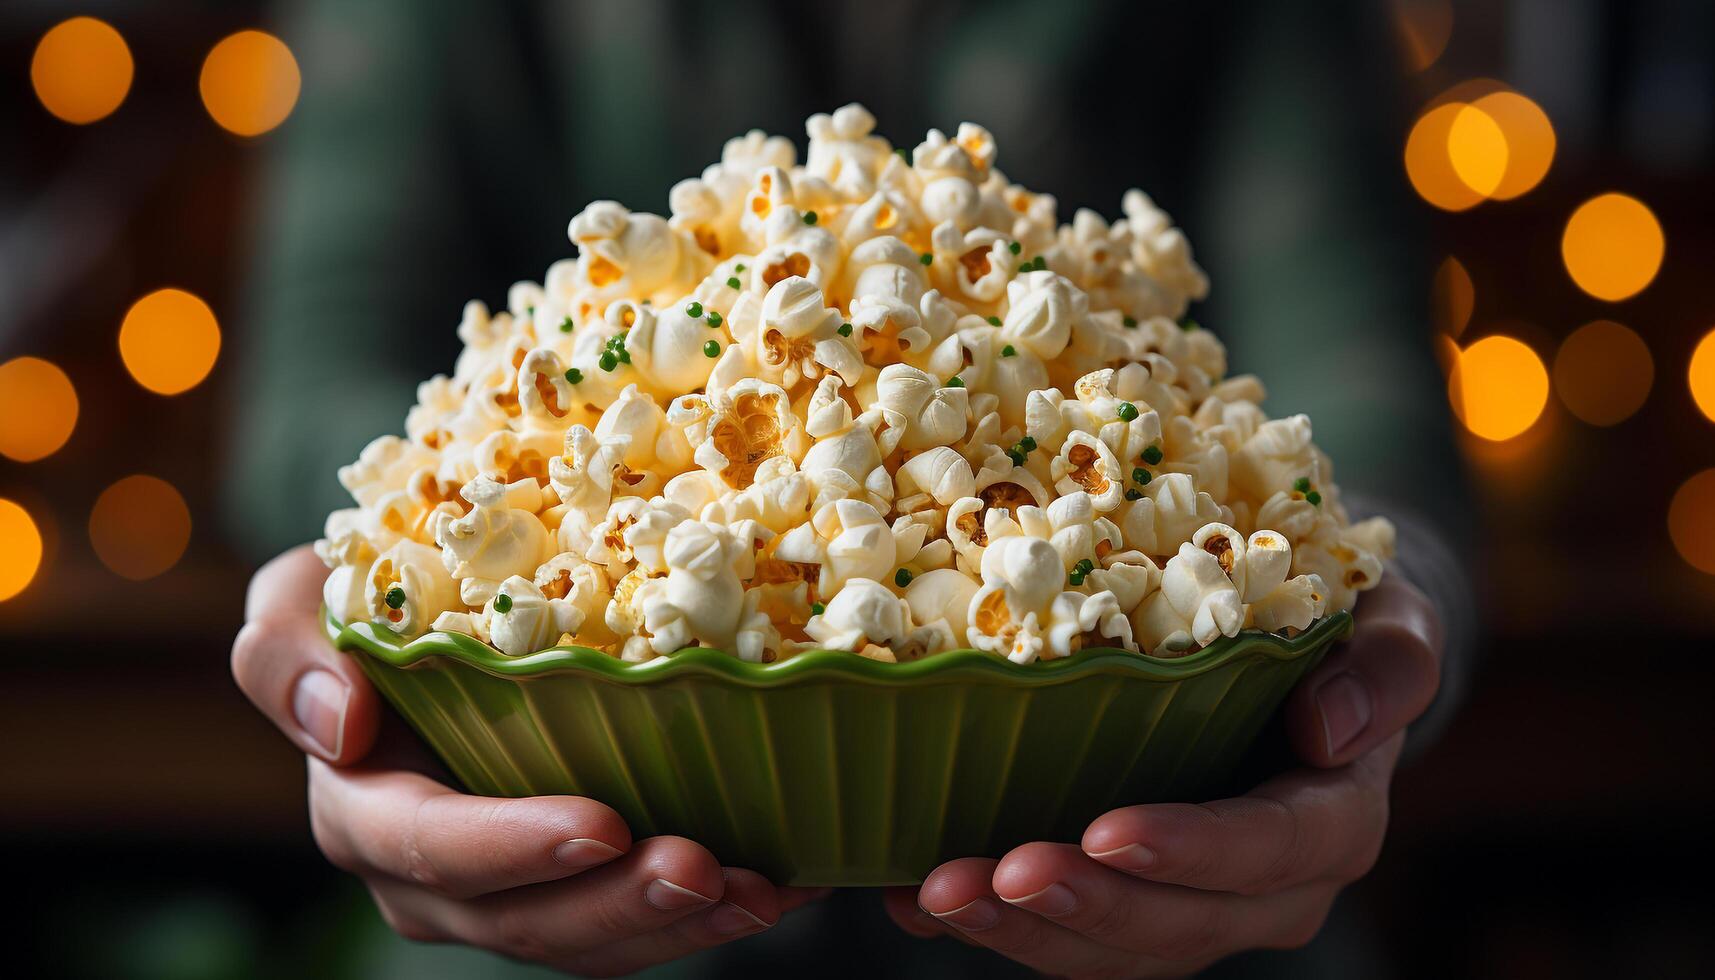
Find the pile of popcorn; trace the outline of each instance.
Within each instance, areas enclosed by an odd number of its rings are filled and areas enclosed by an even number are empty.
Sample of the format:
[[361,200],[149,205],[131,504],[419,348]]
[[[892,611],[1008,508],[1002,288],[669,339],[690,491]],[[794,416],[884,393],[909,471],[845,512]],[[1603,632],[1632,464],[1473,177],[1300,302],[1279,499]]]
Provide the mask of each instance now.
[[787,140],[755,131],[726,143],[721,161],[671,189],[668,219],[596,201],[569,222],[578,255],[511,289],[504,313],[470,302],[457,331],[465,345],[452,374],[422,383],[402,437],[381,436],[338,476],[360,506],[332,513],[317,551],[330,568],[324,602],[340,622],[369,621],[409,639],[434,629],[474,635],[512,657],[571,643],[639,662],[700,644],[758,663],[824,647],[894,662],[968,646],[1027,664],[1096,645],[1176,657],[1248,628],[1293,635],[1377,584],[1394,539],[1385,519],[1350,523],[1305,415],[1269,420],[1256,377],[1227,377],[1222,343],[1183,315],[1208,289],[1183,235],[1142,191],[1129,191],[1113,224],[1085,209],[1058,226],[1056,199],[1009,182],[997,168],[992,134],[966,122],[952,138],[935,129],[909,154],[873,134],[874,117],[851,105],[809,119],[806,163]]

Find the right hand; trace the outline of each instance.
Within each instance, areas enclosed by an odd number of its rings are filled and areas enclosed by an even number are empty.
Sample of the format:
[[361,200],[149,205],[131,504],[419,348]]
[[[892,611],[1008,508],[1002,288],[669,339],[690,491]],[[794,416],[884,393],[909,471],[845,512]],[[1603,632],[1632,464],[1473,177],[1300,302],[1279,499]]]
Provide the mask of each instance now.
[[768,929],[786,911],[819,896],[814,890],[775,887],[754,871],[723,867],[705,848],[680,837],[656,837],[634,843],[623,819],[601,802],[570,796],[499,799],[463,795],[431,777],[436,765],[403,731],[383,732],[383,704],[356,664],[329,643],[319,619],[324,568],[306,545],[281,554],[258,571],[249,586],[245,624],[234,641],[231,666],[239,687],[309,757],[309,803],[314,839],[332,863],[363,878],[388,924],[408,940],[464,943],[578,973],[609,975],[631,972]]

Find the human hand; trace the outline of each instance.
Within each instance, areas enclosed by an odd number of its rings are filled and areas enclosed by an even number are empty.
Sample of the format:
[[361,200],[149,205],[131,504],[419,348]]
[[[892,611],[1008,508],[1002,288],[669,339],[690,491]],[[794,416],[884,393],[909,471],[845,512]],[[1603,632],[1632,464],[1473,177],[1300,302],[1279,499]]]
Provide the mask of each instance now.
[[890,914],[905,931],[923,937],[950,934],[1050,974],[1074,976],[1185,976],[1242,949],[1301,947],[1317,934],[1337,893],[1372,868],[1383,843],[1388,816],[1388,787],[1404,738],[1403,729],[1427,708],[1439,684],[1442,633],[1432,606],[1416,588],[1391,576],[1364,597],[1355,633],[1293,693],[1284,712],[1292,744],[1307,766],[1266,781],[1245,796],[1202,804],[1160,804],[1120,808],[1092,821],[1079,845],[1038,842],[1019,846],[999,860],[972,857],[949,862],[934,870],[919,889],[891,889],[885,900]]
[[299,547],[267,563],[250,582],[245,625],[233,643],[232,670],[241,689],[309,757],[309,802],[315,840],[330,862],[363,878],[390,926],[408,939],[470,945],[584,974],[625,974],[770,928],[783,913],[817,896],[812,890],[775,887],[753,871],[723,867],[707,850],[684,838],[656,837],[634,843],[620,815],[597,801],[568,796],[498,799],[462,795],[426,775],[435,764],[399,730],[385,732],[381,701],[356,664],[329,644],[318,615],[326,570],[307,547]]

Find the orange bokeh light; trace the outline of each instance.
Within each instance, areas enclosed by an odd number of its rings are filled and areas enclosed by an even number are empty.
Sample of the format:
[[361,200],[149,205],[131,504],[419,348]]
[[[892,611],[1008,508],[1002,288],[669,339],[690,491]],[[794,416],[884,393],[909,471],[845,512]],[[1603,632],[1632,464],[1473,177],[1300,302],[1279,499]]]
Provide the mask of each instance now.
[[92,545],[100,560],[113,572],[128,579],[142,580],[154,577],[172,568],[183,554],[191,533],[191,517],[185,501],[175,488],[163,480],[148,475],[133,475],[119,480],[102,492],[92,509],[88,529]]
[[47,457],[63,446],[74,430],[79,415],[79,405],[75,389],[63,371],[52,363],[33,357],[19,357],[0,365],[0,454],[19,462],[30,462]]
[[107,23],[90,17],[73,17],[58,24],[46,33],[36,47],[30,69],[32,85],[43,106],[57,118],[75,124],[86,124],[105,118],[122,104],[133,81],[134,67],[132,56],[122,36]]
[[166,395],[178,394],[198,385],[213,368],[221,346],[221,337],[218,323],[209,307],[197,296],[179,289],[169,288],[155,291],[138,300],[126,314],[119,333],[119,348],[124,365],[137,382],[149,390]]
[[1660,224],[1649,208],[1635,198],[1619,193],[1606,193],[1587,201],[1576,210],[1567,222],[1562,241],[1562,254],[1568,272],[1579,287],[1599,300],[1619,301],[1634,295],[1650,284],[1661,266],[1666,243]]
[[1451,36],[1454,22],[1454,13],[1450,0],[1392,0],[1395,23],[1400,34],[1408,67],[1413,71],[1421,71],[1429,67],[1441,56]]
[[1478,340],[1460,353],[1449,376],[1449,399],[1455,413],[1473,434],[1492,441],[1509,440],[1527,431],[1542,414],[1549,394],[1549,378],[1542,361],[1528,345],[1510,336],[1492,335]]
[[1436,327],[1441,332],[1453,337],[1459,336],[1468,324],[1474,308],[1474,286],[1466,269],[1456,257],[1448,256],[1437,269],[1432,284],[1432,305]]
[[1486,111],[1473,104],[1460,106],[1449,127],[1447,138],[1447,153],[1454,173],[1470,190],[1483,197],[1491,196],[1499,186],[1507,171],[1509,156],[1508,140],[1500,125]]
[[1420,117],[1409,134],[1404,153],[1405,168],[1412,185],[1423,199],[1436,207],[1450,211],[1463,211],[1481,202],[1484,196],[1468,186],[1455,170],[1449,151],[1450,139],[1454,124],[1466,107],[1465,103],[1451,102],[1432,107]]
[[0,601],[8,600],[22,592],[35,577],[43,556],[43,540],[35,522],[24,508],[10,500],[0,498]]
[[1507,153],[1502,175],[1487,192],[1490,197],[1499,200],[1513,199],[1534,188],[1548,172],[1556,150],[1556,137],[1548,117],[1534,101],[1516,92],[1505,90],[1482,96],[1471,104],[1492,120],[1503,135]]
[[301,79],[298,65],[289,48],[277,38],[261,31],[245,30],[229,36],[217,43],[205,60],[199,80],[199,87],[205,107],[215,121],[229,131],[242,136],[256,136],[274,129],[289,116],[299,96]]
[[1715,421],[1715,330],[1710,330],[1699,342],[1693,353],[1688,370],[1688,383],[1696,405],[1706,418]]
[[1668,527],[1675,548],[1686,562],[1704,573],[1715,574],[1715,467],[1691,476],[1675,493],[1668,509]]
[[1554,361],[1553,376],[1555,389],[1562,402],[1573,415],[1588,423],[1603,426],[1614,425],[1635,413],[1647,399],[1654,377],[1653,361],[1646,344],[1635,332],[1623,325],[1609,321],[1596,321],[1577,328],[1561,345]]

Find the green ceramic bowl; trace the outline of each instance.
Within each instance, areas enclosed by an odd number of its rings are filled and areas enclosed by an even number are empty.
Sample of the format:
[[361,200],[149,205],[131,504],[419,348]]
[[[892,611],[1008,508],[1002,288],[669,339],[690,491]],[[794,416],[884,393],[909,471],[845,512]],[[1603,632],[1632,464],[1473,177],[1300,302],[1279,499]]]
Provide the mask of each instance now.
[[511,659],[470,637],[436,632],[406,643],[370,624],[326,623],[334,644],[354,655],[370,679],[473,793],[495,796],[575,794],[603,801],[627,819],[634,838],[677,833],[707,846],[724,864],[753,868],[781,884],[863,886],[917,883],[942,860],[971,855],[996,855],[1030,840],[1077,841],[1089,820],[1118,805],[1203,798],[1232,779],[1240,760],[1290,690],[1353,625],[1343,612],[1290,639],[1249,631],[1174,661],[1108,649],[1085,650],[1070,658],[1024,666],[975,650],[950,651],[907,664],[884,664],[839,651],[813,650],[776,664],[748,664],[714,650],[694,648],[648,664],[628,664],[588,648],[562,647]]

